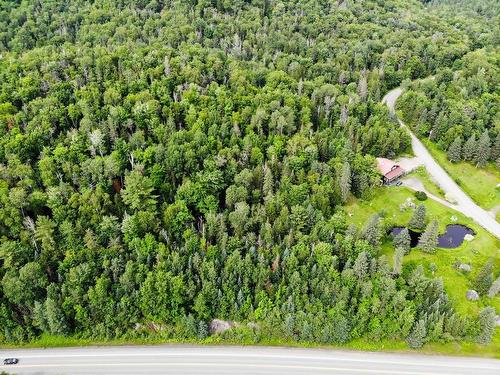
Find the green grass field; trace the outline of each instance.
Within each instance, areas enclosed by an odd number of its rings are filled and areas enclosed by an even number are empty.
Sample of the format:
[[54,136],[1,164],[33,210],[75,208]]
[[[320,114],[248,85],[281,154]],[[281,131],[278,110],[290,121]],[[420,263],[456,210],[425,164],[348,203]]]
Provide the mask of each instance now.
[[[450,218],[455,215],[458,219],[457,223],[466,225],[474,230],[476,234],[475,239],[470,242],[465,241],[461,246],[455,249],[438,249],[435,254],[428,254],[414,248],[409,255],[405,256],[405,264],[422,264],[430,276],[431,272],[429,267],[433,262],[437,267],[434,276],[442,278],[449,297],[458,312],[468,315],[477,315],[481,308],[492,305],[499,313],[500,309],[500,296],[492,298],[482,297],[476,302],[468,301],[465,297],[466,292],[470,287],[472,281],[483,264],[492,257],[495,262],[495,270],[500,269],[500,241],[462,214],[430,199],[424,202],[427,210],[429,220],[438,220],[441,233],[445,230],[446,225],[454,223]],[[387,228],[400,225],[406,225],[412,214],[412,209],[400,211],[400,204],[405,202],[409,198],[413,198],[414,203],[420,203],[414,198],[413,191],[403,187],[381,187],[374,193],[374,198],[369,201],[352,200],[346,208],[351,222],[361,227],[372,214],[381,213]],[[432,344],[433,348],[438,351],[452,352],[456,349],[460,354],[462,350],[479,351],[475,354],[481,354],[483,350],[495,350],[500,354],[500,329],[498,329],[493,342],[488,349],[469,344]],[[382,253],[386,255],[391,262],[394,250],[391,241],[387,236],[382,246]],[[472,272],[467,276],[453,267],[456,260],[472,265]],[[455,349],[450,348],[455,345]]]
[[414,176],[420,180],[424,186],[427,191],[428,192],[440,198],[445,199],[445,195],[443,191],[433,180],[424,167],[419,167],[414,171],[407,176]]
[[[490,258],[495,258],[497,270],[500,266],[499,254],[500,250],[500,242],[490,234],[471,220],[460,213],[430,199],[424,202],[427,209],[429,221],[436,220],[440,223],[440,231],[443,232],[447,224],[454,224],[450,217],[455,216],[459,219],[456,223],[467,225],[477,233],[474,240],[470,242],[465,241],[461,246],[455,249],[440,249],[434,254],[428,254],[415,249],[405,257],[405,262],[419,262],[427,266],[432,262],[438,267],[435,275],[444,279],[450,297],[460,312],[476,314],[483,305],[492,305],[500,311],[500,296],[493,299],[482,299],[477,303],[465,300],[465,293],[468,288],[468,284],[482,265]],[[381,187],[374,195],[373,199],[369,201],[353,200],[345,209],[350,215],[350,221],[361,227],[372,214],[382,212],[386,227],[406,225],[414,211],[410,209],[400,211],[399,205],[405,202],[407,198],[412,198],[415,204],[420,204],[414,197],[412,190],[402,187]],[[465,276],[452,267],[456,259],[472,265],[471,275]],[[388,238],[382,246],[383,252],[392,259],[393,246]]]
[[495,187],[500,183],[500,171],[495,165],[491,163],[484,168],[477,168],[471,164],[463,162],[454,164],[447,159],[446,153],[438,149],[436,145],[425,139],[421,139],[431,154],[466,193],[480,206],[488,210],[496,206],[500,205],[500,188]]

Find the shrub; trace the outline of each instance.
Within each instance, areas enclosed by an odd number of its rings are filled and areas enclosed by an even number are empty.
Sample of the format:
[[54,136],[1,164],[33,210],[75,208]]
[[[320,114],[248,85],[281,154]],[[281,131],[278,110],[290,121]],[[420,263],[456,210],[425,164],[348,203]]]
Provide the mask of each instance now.
[[426,193],[422,191],[416,191],[414,195],[415,195],[415,196],[419,201],[423,201],[427,200],[428,197]]

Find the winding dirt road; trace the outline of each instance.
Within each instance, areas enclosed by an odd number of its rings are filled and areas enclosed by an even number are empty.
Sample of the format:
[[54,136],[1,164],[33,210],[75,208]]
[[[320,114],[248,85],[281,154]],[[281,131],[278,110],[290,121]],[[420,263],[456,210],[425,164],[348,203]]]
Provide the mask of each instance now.
[[[456,183],[447,173],[435,160],[423,144],[398,117],[399,124],[407,129],[411,137],[412,147],[415,156],[420,159],[427,171],[433,178],[444,192],[454,198],[455,201],[454,208],[473,220],[495,236],[496,238],[500,238],[500,224],[488,214],[488,212],[477,205],[472,200]],[[403,91],[400,87],[391,91],[383,98],[382,102],[386,104],[391,112],[395,115],[395,103]]]

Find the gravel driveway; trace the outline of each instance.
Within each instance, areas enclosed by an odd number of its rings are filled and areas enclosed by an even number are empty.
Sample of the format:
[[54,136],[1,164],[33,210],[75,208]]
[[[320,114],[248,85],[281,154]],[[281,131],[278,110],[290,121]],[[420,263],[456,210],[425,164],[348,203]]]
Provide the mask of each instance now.
[[[472,200],[455,182],[439,164],[434,159],[422,143],[400,119],[398,119],[399,123],[408,130],[412,141],[412,148],[415,155],[425,167],[427,171],[433,178],[439,186],[447,195],[452,197],[456,201],[455,208],[466,216],[469,217],[488,231],[498,238],[500,238],[500,224],[493,218],[489,215],[487,211],[475,204]],[[395,104],[398,98],[402,93],[402,89],[398,88],[391,91],[383,98],[382,102],[386,104],[391,112],[394,113]]]

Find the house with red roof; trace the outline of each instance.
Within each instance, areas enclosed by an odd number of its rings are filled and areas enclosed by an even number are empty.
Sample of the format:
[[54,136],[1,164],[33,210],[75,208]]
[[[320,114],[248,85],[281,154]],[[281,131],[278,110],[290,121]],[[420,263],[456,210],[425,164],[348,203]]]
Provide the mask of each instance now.
[[386,184],[390,184],[394,182],[399,178],[405,174],[405,170],[402,168],[395,162],[389,159],[383,158],[377,158],[377,167],[379,171],[382,176],[383,182]]

